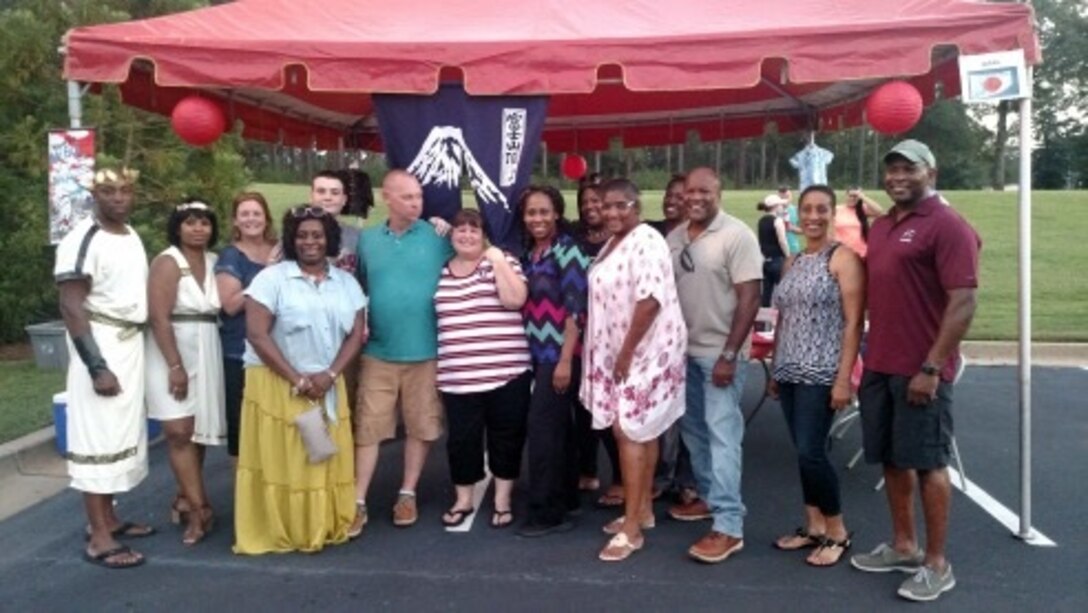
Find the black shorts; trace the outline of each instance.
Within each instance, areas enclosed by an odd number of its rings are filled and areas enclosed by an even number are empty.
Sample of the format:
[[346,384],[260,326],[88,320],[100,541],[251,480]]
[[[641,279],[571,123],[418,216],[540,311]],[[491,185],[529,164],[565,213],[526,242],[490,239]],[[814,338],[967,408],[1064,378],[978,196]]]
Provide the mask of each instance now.
[[865,370],[858,393],[863,433],[863,444],[866,462],[873,464],[882,464],[903,469],[928,470],[943,468],[949,465],[953,432],[952,405],[952,384],[942,381],[938,385],[936,399],[926,405],[912,405],[906,400],[910,377],[884,374]]

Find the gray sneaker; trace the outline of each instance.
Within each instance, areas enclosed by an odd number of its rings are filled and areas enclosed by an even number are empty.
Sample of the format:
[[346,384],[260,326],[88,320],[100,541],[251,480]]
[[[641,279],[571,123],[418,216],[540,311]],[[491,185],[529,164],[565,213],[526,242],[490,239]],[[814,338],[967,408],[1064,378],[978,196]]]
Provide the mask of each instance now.
[[912,577],[903,582],[897,592],[900,597],[915,601],[931,601],[937,599],[941,594],[954,588],[956,583],[950,563],[942,574],[928,566],[924,566]]
[[922,567],[924,559],[924,551],[920,548],[912,555],[907,556],[900,553],[886,543],[881,543],[872,552],[865,554],[856,554],[851,557],[851,566],[866,572],[884,572],[897,571],[909,573],[915,573]]

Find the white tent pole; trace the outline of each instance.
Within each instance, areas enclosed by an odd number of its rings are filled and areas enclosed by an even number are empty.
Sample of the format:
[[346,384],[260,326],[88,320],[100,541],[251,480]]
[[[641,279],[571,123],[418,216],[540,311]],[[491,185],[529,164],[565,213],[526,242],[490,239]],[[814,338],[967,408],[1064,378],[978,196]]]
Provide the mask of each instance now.
[[[1019,240],[1019,311],[1019,375],[1020,425],[1020,472],[1021,500],[1019,538],[1029,540],[1033,538],[1031,515],[1032,454],[1031,449],[1031,359],[1032,330],[1031,323],[1031,243],[1032,121],[1032,100],[1026,96],[1019,101],[1020,132],[1019,137],[1019,181],[1018,202],[1019,222],[1018,226]],[[1030,66],[1027,71],[1028,86],[1026,91],[1031,92],[1032,71]]]
[[82,127],[82,100],[81,102],[82,93],[80,85],[77,81],[67,80],[68,104],[68,109],[70,124],[70,128],[77,129]]

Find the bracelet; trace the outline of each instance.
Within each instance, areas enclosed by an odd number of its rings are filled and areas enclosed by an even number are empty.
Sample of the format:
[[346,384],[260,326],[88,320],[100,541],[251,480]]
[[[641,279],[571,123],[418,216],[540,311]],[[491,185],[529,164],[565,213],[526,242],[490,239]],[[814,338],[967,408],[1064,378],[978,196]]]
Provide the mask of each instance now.
[[169,370],[172,371],[177,370],[183,368],[183,364],[179,362],[179,363],[176,364],[169,367]]
[[330,368],[330,369],[326,370],[326,374],[335,382],[336,378],[337,378],[337,374]]

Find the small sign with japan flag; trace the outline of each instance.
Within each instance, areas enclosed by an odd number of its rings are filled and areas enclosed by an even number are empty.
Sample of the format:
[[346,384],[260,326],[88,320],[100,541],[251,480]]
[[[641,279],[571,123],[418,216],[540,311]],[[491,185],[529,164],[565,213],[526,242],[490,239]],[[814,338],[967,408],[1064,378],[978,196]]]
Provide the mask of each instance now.
[[976,103],[1025,98],[1031,96],[1030,85],[1027,75],[1025,57],[1022,50],[1009,51],[975,55],[964,55],[959,57],[959,65],[962,95],[964,103]]

